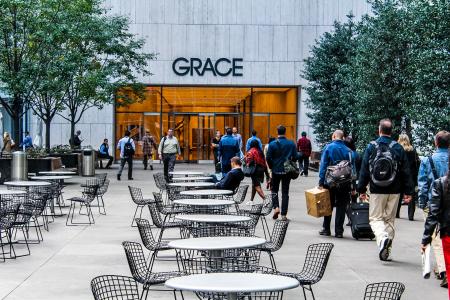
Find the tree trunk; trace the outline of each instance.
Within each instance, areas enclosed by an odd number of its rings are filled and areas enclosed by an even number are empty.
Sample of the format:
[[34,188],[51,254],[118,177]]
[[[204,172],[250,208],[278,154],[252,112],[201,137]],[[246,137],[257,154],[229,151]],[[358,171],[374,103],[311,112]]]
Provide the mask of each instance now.
[[12,128],[13,133],[11,133],[11,136],[16,144],[17,145],[19,145],[21,141],[21,133],[20,135],[21,130],[20,129],[21,125],[20,118],[20,114],[18,114],[16,113],[14,117],[13,115],[13,130]]
[[72,118],[70,122],[71,127],[70,130],[70,136],[69,143],[70,141],[70,146],[73,150],[74,146],[73,143],[73,139],[75,132],[75,126],[76,124],[74,119]]
[[45,131],[46,129],[45,136],[45,147],[47,151],[47,153],[50,149],[50,132],[51,120],[47,119],[45,120],[43,120],[45,124]]

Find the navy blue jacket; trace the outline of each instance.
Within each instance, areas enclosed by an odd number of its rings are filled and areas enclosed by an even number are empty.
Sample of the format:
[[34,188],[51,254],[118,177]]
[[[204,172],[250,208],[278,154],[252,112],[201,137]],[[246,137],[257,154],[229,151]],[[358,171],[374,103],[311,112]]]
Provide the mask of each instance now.
[[[392,151],[394,155],[394,159],[398,162],[398,168],[396,177],[392,184],[386,187],[375,186],[371,180],[369,165],[369,161],[376,150],[374,145],[369,144],[364,154],[359,176],[357,191],[364,194],[368,188],[366,188],[370,181],[370,192],[376,194],[399,194],[412,195],[414,191],[414,186],[410,172],[408,159],[403,147],[399,144],[395,143],[392,148]],[[392,138],[385,136],[381,136],[375,141],[378,143],[383,143],[388,145],[392,142]]]
[[223,177],[220,182],[216,183],[216,188],[219,189],[231,190],[233,191],[238,188],[241,182],[244,178],[244,174],[241,168],[234,168]]
[[290,159],[291,160],[296,161],[298,157],[297,156],[296,144],[293,141],[289,140],[285,137],[280,137],[276,140],[271,142],[269,145],[266,157],[267,164],[274,174],[285,174],[284,166],[284,162]]
[[220,158],[222,165],[230,165],[231,163],[231,158],[235,156],[239,157],[240,152],[239,143],[232,135],[226,135],[221,138],[219,144],[218,157]]
[[351,155],[352,166],[356,176],[355,155],[352,150],[348,148],[342,140],[335,140],[330,143],[324,147],[321,157],[319,176],[319,186],[326,184],[325,179],[326,172],[328,167],[335,165],[344,160],[350,160]]

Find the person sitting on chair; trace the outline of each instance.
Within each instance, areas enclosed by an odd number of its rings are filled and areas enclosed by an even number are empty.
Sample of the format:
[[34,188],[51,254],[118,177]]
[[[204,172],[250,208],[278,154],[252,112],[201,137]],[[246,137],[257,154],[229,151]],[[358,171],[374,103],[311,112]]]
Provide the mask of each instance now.
[[226,174],[220,181],[216,183],[216,188],[218,189],[231,190],[233,191],[237,189],[244,178],[244,174],[241,168],[242,164],[242,163],[239,157],[235,156],[235,157],[231,158],[231,171]]
[[113,161],[113,157],[109,154],[109,150],[108,139],[104,139],[103,143],[100,145],[99,150],[99,155],[98,155],[100,159],[100,166],[101,170],[103,168],[103,164],[102,159],[104,158],[109,159],[109,160],[105,168],[108,169],[109,169]]

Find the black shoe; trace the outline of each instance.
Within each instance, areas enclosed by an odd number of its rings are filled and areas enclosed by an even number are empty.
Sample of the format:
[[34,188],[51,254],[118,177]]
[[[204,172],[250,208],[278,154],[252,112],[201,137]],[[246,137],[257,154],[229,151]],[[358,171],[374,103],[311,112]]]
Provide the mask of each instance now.
[[335,236],[337,238],[343,238],[343,234],[341,233],[336,233]]
[[144,170],[147,170],[147,166],[144,166]]
[[331,232],[329,230],[323,229],[320,231],[319,230],[319,235],[326,236],[330,236],[331,234]]
[[440,282],[440,286],[444,288],[448,288],[448,282],[447,277],[448,276],[444,275],[444,279],[443,277],[441,284]]
[[153,166],[150,166],[150,170],[154,171],[153,170]]
[[120,181],[121,179],[121,175],[117,174],[117,180]]
[[132,177],[130,178],[127,179],[129,180],[134,180]]

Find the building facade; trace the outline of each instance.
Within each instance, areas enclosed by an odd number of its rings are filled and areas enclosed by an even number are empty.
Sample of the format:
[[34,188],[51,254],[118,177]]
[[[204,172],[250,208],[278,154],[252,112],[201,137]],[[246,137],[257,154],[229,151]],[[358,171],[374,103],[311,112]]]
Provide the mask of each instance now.
[[[149,68],[153,75],[139,80],[148,86],[145,101],[126,107],[109,105],[100,110],[89,109],[77,127],[82,131],[83,144],[97,148],[105,137],[114,142],[122,136],[125,129],[129,130],[138,142],[147,129],[158,139],[169,128],[174,128],[183,148],[183,159],[189,161],[211,160],[210,140],[217,129],[223,132],[225,126],[237,126],[245,140],[253,128],[265,144],[269,136],[275,136],[275,127],[279,124],[287,125],[289,138],[295,139],[302,130],[312,134],[306,114],[305,100],[308,95],[301,89],[306,83],[301,76],[303,61],[309,54],[310,48],[321,34],[331,30],[334,21],[344,21],[350,10],[358,18],[369,10],[366,0],[145,0],[106,0],[105,5],[112,14],[127,15],[131,21],[130,30],[146,40],[145,51],[158,53],[157,59],[149,63]],[[51,145],[68,144],[70,128],[67,122],[58,117],[52,124]],[[33,117],[30,131],[35,135],[38,127],[38,121]]]

